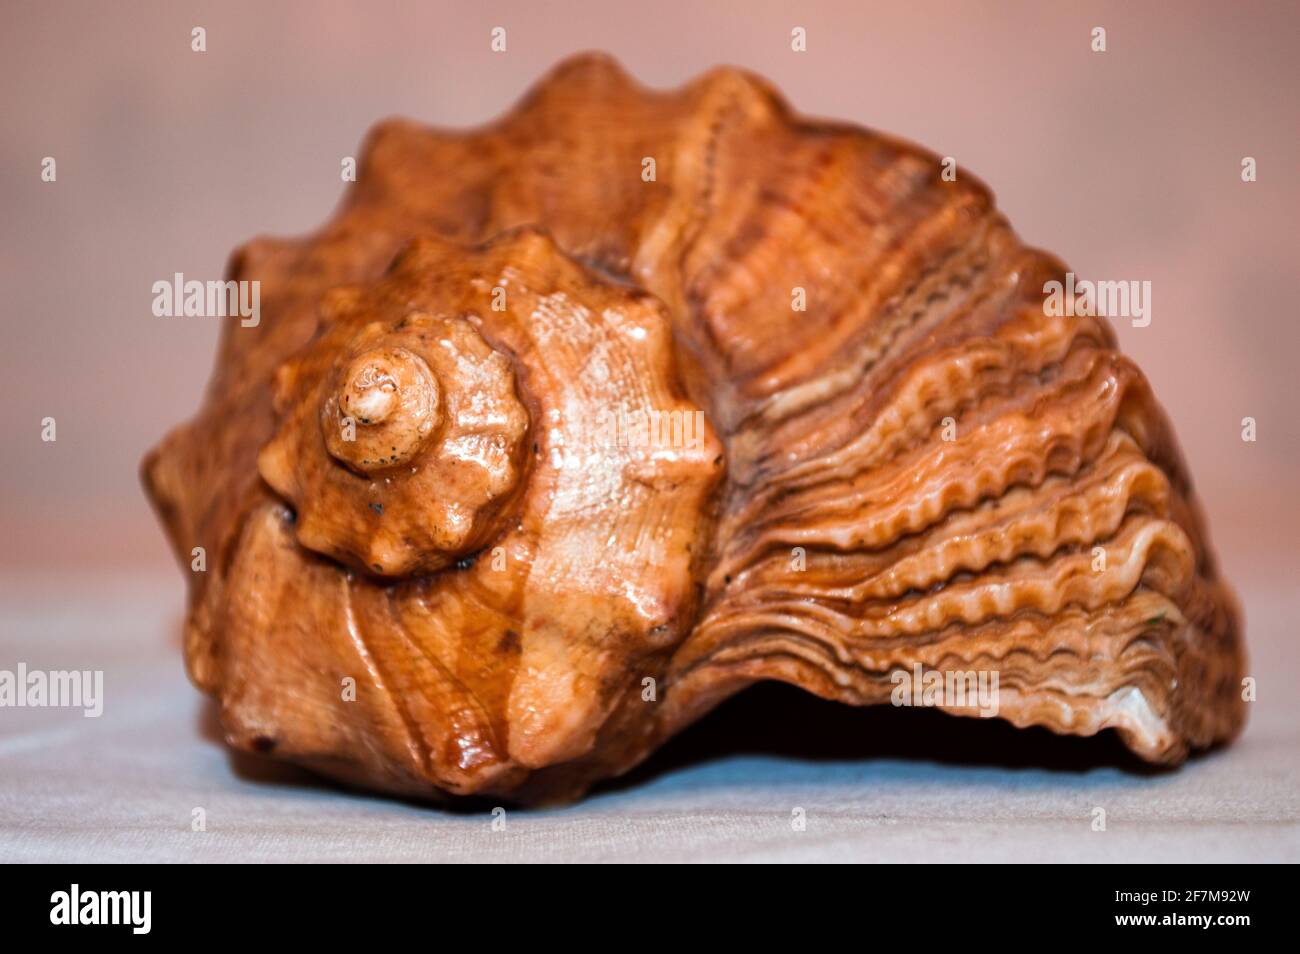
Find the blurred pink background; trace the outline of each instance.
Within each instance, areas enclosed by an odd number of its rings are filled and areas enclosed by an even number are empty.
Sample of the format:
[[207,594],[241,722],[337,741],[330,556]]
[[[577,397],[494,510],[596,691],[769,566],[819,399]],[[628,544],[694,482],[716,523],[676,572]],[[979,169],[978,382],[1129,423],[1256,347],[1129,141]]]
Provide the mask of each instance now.
[[[171,560],[138,485],[137,464],[147,447],[197,408],[209,373],[220,319],[165,320],[151,315],[152,283],[179,271],[202,280],[219,278],[231,248],[256,234],[299,234],[323,223],[341,196],[340,166],[376,120],[396,113],[439,125],[475,125],[499,115],[554,63],[577,50],[607,49],[647,85],[672,87],[721,62],[766,74],[801,112],[860,123],[918,141],[985,180],[1024,239],[1059,254],[1083,278],[1151,280],[1153,323],[1142,330],[1120,322],[1120,340],[1147,373],[1176,425],[1229,575],[1292,577],[1300,513],[1294,499],[1300,452],[1294,408],[1300,340],[1291,287],[1296,253],[1300,7],[1293,3],[721,3],[657,0],[645,3],[39,3],[7,5],[0,44],[4,130],[0,181],[5,465],[0,472],[0,566],[9,574],[156,568]],[[490,52],[493,26],[508,29],[508,52]],[[1240,181],[1243,156],[1258,159],[1258,182]],[[1089,50],[1093,26],[1107,29],[1108,52]],[[207,29],[207,53],[189,49],[193,26]],[[41,442],[40,421],[56,417],[58,442]],[[791,51],[790,30],[807,29],[808,52]],[[40,181],[44,156],[57,159],[57,183]],[[1258,442],[1242,443],[1241,419],[1258,421]]]

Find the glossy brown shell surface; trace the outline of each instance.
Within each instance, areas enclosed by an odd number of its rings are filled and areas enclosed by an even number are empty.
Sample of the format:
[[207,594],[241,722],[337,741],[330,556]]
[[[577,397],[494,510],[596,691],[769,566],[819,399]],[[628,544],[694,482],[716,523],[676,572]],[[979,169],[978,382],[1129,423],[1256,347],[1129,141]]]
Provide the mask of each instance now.
[[[852,705],[890,703],[899,672],[997,673],[999,718],[1078,735],[1113,727],[1142,759],[1170,764],[1237,733],[1243,721],[1243,653],[1236,601],[1218,574],[1186,469],[1167,419],[1103,318],[1048,316],[1042,287],[1066,271],[1056,259],[1022,245],[976,180],[943,181],[938,156],[860,128],[801,120],[760,79],[720,69],[673,93],[645,91],[602,56],[564,63],[505,118],[479,131],[443,132],[397,120],[371,131],[356,182],[330,224],[303,241],[255,240],[235,253],[230,278],[261,281],[261,324],[227,329],[204,408],[145,460],[145,481],[179,556],[203,546],[208,569],[192,576],[185,654],[193,681],[217,699],[231,744],[285,758],[359,785],[410,795],[489,793],[523,801],[570,797],[630,767],[719,702],[758,680],[777,679]],[[933,703],[958,715],[979,714],[943,693]]]

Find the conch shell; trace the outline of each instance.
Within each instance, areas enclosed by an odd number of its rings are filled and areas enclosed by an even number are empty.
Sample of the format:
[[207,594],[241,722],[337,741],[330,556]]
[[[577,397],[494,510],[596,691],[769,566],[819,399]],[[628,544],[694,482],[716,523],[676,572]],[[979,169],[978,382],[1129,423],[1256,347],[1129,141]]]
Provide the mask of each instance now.
[[1103,318],[1051,316],[1042,291],[1065,267],[1020,243],[978,181],[945,181],[938,156],[869,131],[796,117],[764,82],[734,69],[715,70],[676,93],[647,92],[603,56],[565,62],[504,119],[476,132],[444,132],[393,120],[370,132],[356,183],[330,225],[303,241],[256,239],[234,254],[229,279],[261,282],[261,324],[227,328],[205,407],[146,458],[143,478],[184,564],[202,546],[207,568],[192,575],[185,645],[191,679],[218,700],[230,745],[287,759],[357,785],[413,796],[484,793],[523,802],[575,797],[596,780],[622,773],[727,697],[760,680],[781,680],[853,706],[899,701],[900,674],[927,682],[930,703],[959,715],[982,714],[954,692],[968,676],[996,674],[998,717],[1080,736],[1111,728],[1143,759],[1167,764],[1234,735],[1243,723],[1243,654],[1235,599],[1219,577],[1185,467],[1166,418]]

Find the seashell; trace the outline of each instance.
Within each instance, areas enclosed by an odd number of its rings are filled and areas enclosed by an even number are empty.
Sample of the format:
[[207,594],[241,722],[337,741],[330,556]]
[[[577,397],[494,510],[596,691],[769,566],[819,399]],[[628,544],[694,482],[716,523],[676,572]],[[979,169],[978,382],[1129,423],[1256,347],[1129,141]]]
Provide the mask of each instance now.
[[191,574],[185,657],[193,682],[218,700],[230,745],[291,760],[356,785],[409,795],[491,793],[524,802],[570,797],[632,766],[715,705],[759,680],[780,680],[851,705],[907,702],[906,680],[927,682],[928,703],[958,715],[981,715],[960,695],[964,678],[996,674],[998,717],[1080,736],[1111,728],[1143,760],[1171,764],[1238,733],[1244,718],[1239,610],[1216,568],[1191,483],[1167,419],[1103,318],[1050,316],[1043,285],[1065,274],[1058,260],[1022,245],[976,180],[943,181],[939,157],[871,131],[798,118],[762,80],[722,68],[673,93],[642,90],[607,58],[586,55],[563,64],[504,119],[474,132],[444,132],[393,120],[371,131],[357,181],[333,221],[306,240],[254,240],[235,253],[228,277],[261,282],[262,322],[227,329],[205,406],[145,459],[144,480],[178,555],[206,547],[207,572]]

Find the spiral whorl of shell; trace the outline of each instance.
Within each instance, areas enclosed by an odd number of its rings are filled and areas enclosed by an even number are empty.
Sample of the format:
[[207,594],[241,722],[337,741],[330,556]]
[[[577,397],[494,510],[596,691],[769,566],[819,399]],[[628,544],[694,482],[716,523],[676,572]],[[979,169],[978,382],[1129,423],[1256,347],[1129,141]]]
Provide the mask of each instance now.
[[[302,242],[254,241],[235,257],[231,277],[263,281],[262,326],[228,331],[207,406],[146,461],[146,479],[179,553],[201,544],[218,555],[193,583],[186,653],[194,680],[217,696],[233,744],[279,754],[364,785],[409,793],[493,791],[526,800],[569,795],[627,768],[721,700],[757,680],[780,679],[849,704],[889,702],[901,673],[997,674],[997,715],[1078,735],[1113,727],[1142,758],[1170,763],[1239,731],[1243,658],[1235,599],[1219,578],[1175,437],[1140,372],[1119,353],[1105,319],[1047,316],[1041,290],[1064,266],[1019,242],[976,180],[943,181],[938,156],[868,131],[798,119],[762,81],[733,70],[715,71],[677,93],[645,92],[601,56],[562,65],[509,116],[482,130],[452,134],[392,121],[370,134],[358,182],[334,221]],[[620,422],[665,414],[690,423],[700,408],[708,422],[667,445],[627,437]],[[941,679],[932,703],[957,714],[982,714]],[[339,702],[338,680],[351,675],[362,685],[355,701]]]
[[503,526],[502,510],[519,481],[528,417],[516,393],[512,365],[504,355],[492,349],[475,329],[472,315],[427,313],[411,307],[412,295],[396,302],[382,298],[389,286],[380,286],[372,296],[349,290],[334,298],[330,330],[300,356],[283,365],[277,374],[275,404],[283,410],[280,430],[259,456],[259,469],[266,482],[297,509],[296,537],[307,548],[384,577],[436,571],[484,546]]

